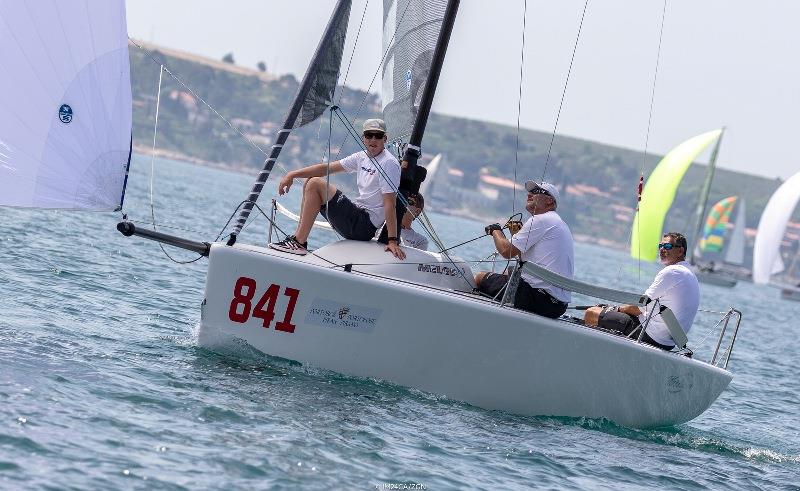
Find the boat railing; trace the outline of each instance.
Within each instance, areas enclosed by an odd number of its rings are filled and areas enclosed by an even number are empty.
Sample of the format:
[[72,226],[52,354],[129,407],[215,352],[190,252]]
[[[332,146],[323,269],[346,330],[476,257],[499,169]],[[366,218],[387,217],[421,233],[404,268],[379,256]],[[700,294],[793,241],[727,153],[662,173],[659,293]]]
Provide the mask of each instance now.
[[[561,288],[589,296],[613,301],[625,304],[637,305],[647,313],[646,319],[642,322],[637,341],[641,342],[644,331],[655,313],[659,313],[681,353],[691,355],[691,350],[686,346],[687,340],[686,336],[672,311],[659,303],[658,299],[650,299],[646,295],[601,287],[561,276],[531,262],[522,262],[515,269],[514,273],[518,274],[523,270]],[[728,365],[741,321],[742,314],[738,309],[730,308],[718,322],[716,327],[721,325],[720,334],[710,364],[725,369]],[[513,298],[513,290],[505,294],[503,304],[506,297]],[[723,348],[723,342],[728,334],[730,342]],[[728,329],[731,322],[735,317],[735,327]],[[653,301],[651,308],[644,308]]]
[[[727,370],[728,365],[741,322],[742,314],[738,309],[730,308],[716,325],[721,326],[720,332],[710,364]],[[732,318],[735,318],[735,326],[729,336],[730,341],[722,351],[720,356],[720,351]]]

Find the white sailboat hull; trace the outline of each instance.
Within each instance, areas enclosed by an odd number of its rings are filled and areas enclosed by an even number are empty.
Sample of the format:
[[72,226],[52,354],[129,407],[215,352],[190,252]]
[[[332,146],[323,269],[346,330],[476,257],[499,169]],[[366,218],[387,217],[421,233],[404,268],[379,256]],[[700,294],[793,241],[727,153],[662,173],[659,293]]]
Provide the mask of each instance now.
[[[211,248],[204,306],[199,337],[200,344],[215,349],[237,337],[264,353],[351,375],[377,378],[443,395],[487,409],[530,415],[606,418],[633,428],[672,425],[689,421],[707,409],[731,381],[731,373],[708,364],[565,321],[549,319],[494,304],[468,293],[433,288],[357,272],[346,272],[312,256],[299,257],[250,246],[227,247],[216,243]],[[244,310],[257,311],[256,303],[273,284],[275,318],[264,327],[264,319],[250,315],[245,321]],[[371,247],[387,263],[392,257],[373,243],[342,242],[334,244],[341,252],[351,245],[362,252]],[[418,262],[440,256],[413,250],[402,270],[419,272]],[[241,284],[249,278],[257,285],[253,294]],[[442,272],[424,272],[434,279]]]

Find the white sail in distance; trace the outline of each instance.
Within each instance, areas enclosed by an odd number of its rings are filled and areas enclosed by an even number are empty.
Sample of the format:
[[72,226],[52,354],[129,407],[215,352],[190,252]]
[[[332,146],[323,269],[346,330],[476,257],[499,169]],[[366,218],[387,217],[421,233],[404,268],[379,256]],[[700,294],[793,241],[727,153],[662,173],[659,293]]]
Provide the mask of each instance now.
[[724,261],[727,263],[735,265],[741,265],[744,263],[745,249],[745,221],[746,207],[744,198],[740,198],[738,205],[738,214],[731,234],[727,246],[727,250]]
[[783,264],[780,257],[780,245],[784,235],[787,224],[800,198],[800,172],[791,177],[780,186],[771,197],[760,218],[753,253],[753,282],[761,284],[768,283],[771,275],[775,273],[779,263]]
[[95,210],[113,210],[121,208],[131,149],[132,103],[125,5],[123,0],[38,0],[34,2],[14,0],[0,0],[0,66],[5,74],[13,73],[14,77],[0,76],[0,205],[47,208]]

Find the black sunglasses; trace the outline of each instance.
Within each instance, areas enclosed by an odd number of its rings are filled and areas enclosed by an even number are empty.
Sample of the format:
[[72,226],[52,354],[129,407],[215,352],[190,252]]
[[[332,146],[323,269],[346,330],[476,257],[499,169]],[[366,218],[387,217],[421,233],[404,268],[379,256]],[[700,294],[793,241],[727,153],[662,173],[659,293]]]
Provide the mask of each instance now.
[[528,193],[533,194],[543,194],[549,196],[551,196],[549,192],[546,190],[542,188],[537,187],[532,190],[529,190]]
[[381,132],[364,132],[362,136],[366,139],[383,139],[385,133]]
[[659,243],[658,246],[659,249],[670,250],[676,247],[681,247],[670,243]]

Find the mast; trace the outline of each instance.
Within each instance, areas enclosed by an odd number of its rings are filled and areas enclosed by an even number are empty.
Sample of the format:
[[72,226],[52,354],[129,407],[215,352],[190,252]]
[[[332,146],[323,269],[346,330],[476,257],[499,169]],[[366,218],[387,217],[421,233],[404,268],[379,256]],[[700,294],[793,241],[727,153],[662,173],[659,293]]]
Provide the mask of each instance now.
[[412,191],[417,192],[421,183],[425,178],[424,170],[418,177],[417,162],[421,154],[421,144],[441,71],[450,37],[459,5],[461,0],[448,0],[437,42],[434,50],[431,68],[424,87],[419,109],[416,115],[411,135],[402,159],[403,169],[401,175],[400,189],[407,192]]
[[703,219],[705,216],[706,205],[715,171],[715,167],[721,143],[726,127],[722,127],[711,155],[703,185],[700,192],[700,196],[697,205],[693,222],[692,232],[693,236],[689,237],[689,242],[692,246],[692,252],[690,256],[690,263],[694,265],[698,250],[698,242],[703,224]]
[[[302,118],[298,125],[298,117],[306,104],[309,92],[320,90],[318,76],[319,69],[332,68],[320,65],[332,57],[338,56],[335,70],[337,75],[344,41],[341,30],[342,22],[345,28],[344,32],[346,36],[346,26],[350,11],[351,0],[338,0],[337,4],[328,23],[310,64],[301,82],[298,92],[286,117],[284,123],[273,144],[268,158],[265,160],[263,169],[260,173],[240,211],[233,231],[226,245],[233,245],[246,222],[257,200],[292,129],[314,120],[318,115],[306,121]],[[334,78],[333,83],[334,90],[336,81]]]

